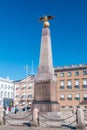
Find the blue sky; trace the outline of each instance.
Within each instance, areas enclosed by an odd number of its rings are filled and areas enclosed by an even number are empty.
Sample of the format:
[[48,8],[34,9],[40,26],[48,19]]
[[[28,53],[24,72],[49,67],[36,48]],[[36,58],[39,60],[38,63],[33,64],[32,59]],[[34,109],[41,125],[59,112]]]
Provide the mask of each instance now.
[[28,64],[29,66],[29,74],[31,73],[31,69],[32,61],[33,59],[34,73],[37,73],[38,63],[39,65],[40,44],[41,42],[42,22],[41,24],[38,19],[42,16],[45,15],[52,15],[56,18],[50,21],[51,27],[50,25],[51,35],[52,44],[53,62],[54,66],[61,66],[75,64],[82,64],[87,63],[87,0],[0,0],[0,77],[6,77],[8,76],[13,80],[21,79],[25,77],[25,74],[24,65]]

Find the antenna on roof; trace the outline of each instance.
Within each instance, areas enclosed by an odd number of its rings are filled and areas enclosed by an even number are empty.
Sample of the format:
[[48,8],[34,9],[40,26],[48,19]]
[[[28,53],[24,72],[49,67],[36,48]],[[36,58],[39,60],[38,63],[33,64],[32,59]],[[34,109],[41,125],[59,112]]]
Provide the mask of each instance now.
[[25,65],[24,68],[26,74],[26,78],[28,75],[29,69],[28,65]]
[[32,62],[32,67],[31,74],[33,74],[33,59]]

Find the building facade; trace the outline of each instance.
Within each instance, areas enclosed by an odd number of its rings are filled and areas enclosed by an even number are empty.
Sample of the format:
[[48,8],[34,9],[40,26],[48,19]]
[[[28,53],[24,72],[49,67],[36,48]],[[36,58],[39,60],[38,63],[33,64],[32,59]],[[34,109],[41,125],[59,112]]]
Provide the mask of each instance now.
[[13,95],[15,95],[14,100],[14,106],[16,106],[20,108],[27,107],[31,107],[32,102],[34,98],[34,75],[30,75],[32,76],[29,76],[19,81],[14,81],[15,90],[15,94]]
[[13,81],[8,78],[9,77],[5,78],[0,77],[0,107],[12,107],[13,106],[14,94],[14,86]]
[[[58,101],[60,104],[62,109],[66,109],[71,108],[74,106],[79,107],[82,105],[82,102],[87,100],[87,64],[81,64],[79,65],[74,65],[62,67],[58,67],[54,68],[55,74],[57,77],[57,97]],[[84,104],[84,109],[86,109],[87,107],[87,103]]]

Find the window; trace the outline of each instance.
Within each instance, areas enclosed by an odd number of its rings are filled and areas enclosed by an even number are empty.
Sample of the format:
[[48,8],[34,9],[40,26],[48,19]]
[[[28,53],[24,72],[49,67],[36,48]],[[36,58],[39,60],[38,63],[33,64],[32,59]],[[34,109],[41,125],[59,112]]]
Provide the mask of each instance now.
[[84,98],[83,96],[84,100],[87,100],[87,94],[84,94]]
[[11,87],[12,91],[14,87],[12,85]]
[[20,96],[18,94],[14,97],[19,98],[20,98]]
[[31,83],[28,88],[28,89],[32,89],[33,87],[33,85]]
[[32,98],[33,97],[31,92],[30,94],[29,92],[28,98]]
[[80,88],[79,84],[79,80],[75,80],[75,88],[78,88],[76,89]]
[[26,88],[28,86],[25,84],[22,86]]
[[26,95],[22,95],[21,98],[22,99],[26,99]]
[[7,95],[6,90],[4,93],[5,98]]
[[83,79],[83,88],[87,88],[87,79]]
[[87,70],[83,70],[83,75],[87,75]]
[[11,98],[13,98],[13,92],[11,92]]
[[75,76],[79,76],[79,71],[76,71],[75,74]]
[[63,108],[65,108],[65,106],[60,106]]
[[3,97],[3,91],[0,91],[0,97]]
[[8,92],[8,99],[10,96],[10,92]]
[[64,77],[64,73],[63,72],[59,74],[61,75],[59,76]]
[[72,82],[73,81],[69,80],[67,82],[67,87],[68,89],[72,89]]
[[7,85],[5,85],[5,89],[7,89]]
[[1,84],[1,88],[3,88],[3,84]]
[[76,94],[75,97],[76,100],[80,100],[80,94]]
[[21,87],[18,86],[16,86],[16,90],[17,90]]
[[53,74],[57,77],[57,73]]
[[64,81],[60,81],[60,89],[64,89]]
[[28,86],[24,84],[22,88],[22,89],[26,89],[27,87]]
[[87,109],[87,106],[84,107]]
[[16,90],[20,89],[20,86],[16,86]]
[[63,94],[60,95],[60,100],[65,100],[65,95]]
[[10,86],[8,84],[8,89],[10,89]]
[[0,105],[2,105],[2,101],[0,101]]
[[77,108],[80,108],[80,106],[77,106]]
[[69,94],[68,96],[68,100],[72,100],[72,94]]
[[68,76],[72,76],[72,73],[70,72],[68,72]]
[[60,86],[60,89],[64,89],[64,86]]
[[69,108],[72,108],[72,106],[69,106]]

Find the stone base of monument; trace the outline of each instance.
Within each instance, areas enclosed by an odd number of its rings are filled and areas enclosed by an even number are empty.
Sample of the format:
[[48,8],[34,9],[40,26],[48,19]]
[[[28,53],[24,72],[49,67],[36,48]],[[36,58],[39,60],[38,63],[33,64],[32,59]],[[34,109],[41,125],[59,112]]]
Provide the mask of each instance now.
[[47,117],[50,119],[61,119],[61,112],[47,112]]
[[86,130],[86,125],[84,124],[77,124],[76,126],[76,130]]
[[35,108],[36,108],[41,112],[50,112],[54,111],[55,113],[55,111],[59,112],[60,110],[60,104],[57,103],[59,102],[53,101],[34,101],[32,104],[32,109]]
[[35,108],[39,108],[37,109],[41,112],[47,112],[56,111],[60,111],[60,105],[57,101],[57,88],[56,83],[51,80],[47,80],[43,81],[39,81],[35,83],[34,93],[35,91],[34,96],[34,100],[32,104],[32,110]]

